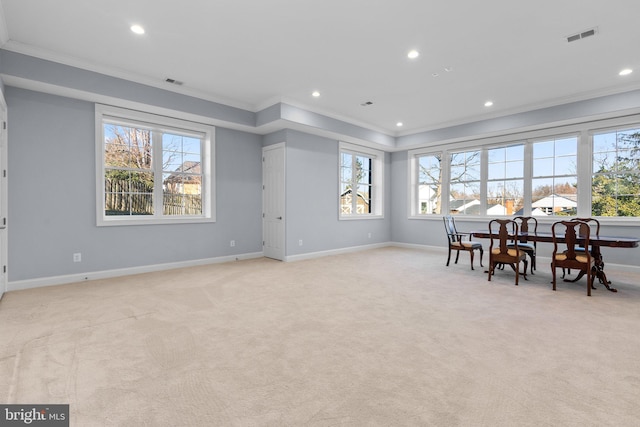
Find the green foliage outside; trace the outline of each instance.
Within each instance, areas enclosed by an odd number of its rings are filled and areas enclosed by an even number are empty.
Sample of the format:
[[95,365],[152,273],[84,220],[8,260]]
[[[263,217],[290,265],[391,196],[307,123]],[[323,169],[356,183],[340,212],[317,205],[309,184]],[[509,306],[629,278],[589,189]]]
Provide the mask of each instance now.
[[628,149],[620,150],[615,159],[615,163],[610,165],[603,161],[598,170],[594,170],[592,186],[592,215],[601,216],[640,217],[640,171],[638,167],[640,163],[640,130],[630,134],[619,134],[617,138],[617,145]]

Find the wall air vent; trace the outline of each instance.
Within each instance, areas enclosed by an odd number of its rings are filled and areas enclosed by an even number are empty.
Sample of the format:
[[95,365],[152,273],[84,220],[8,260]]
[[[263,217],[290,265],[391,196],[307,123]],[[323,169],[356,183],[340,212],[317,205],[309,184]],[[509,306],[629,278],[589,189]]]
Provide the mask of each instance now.
[[170,78],[166,78],[165,81],[166,82],[172,84],[179,85],[179,86],[183,85],[183,82]]
[[588,37],[593,36],[597,33],[597,27],[595,28],[589,29],[576,34],[571,35],[567,37],[567,42],[572,42],[583,39]]

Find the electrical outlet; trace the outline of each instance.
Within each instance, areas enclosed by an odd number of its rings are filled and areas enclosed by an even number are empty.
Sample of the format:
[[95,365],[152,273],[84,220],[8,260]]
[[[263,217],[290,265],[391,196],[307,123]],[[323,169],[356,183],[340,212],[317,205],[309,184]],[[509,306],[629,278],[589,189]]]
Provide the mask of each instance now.
[[231,240],[230,243],[230,247],[235,247],[235,240]]
[[370,231],[368,234],[368,238],[371,239],[372,235],[372,234]]
[[82,258],[81,257],[81,253],[74,253],[73,256],[73,262],[81,262]]
[[302,246],[303,245],[303,241],[301,238],[299,241],[299,246]]

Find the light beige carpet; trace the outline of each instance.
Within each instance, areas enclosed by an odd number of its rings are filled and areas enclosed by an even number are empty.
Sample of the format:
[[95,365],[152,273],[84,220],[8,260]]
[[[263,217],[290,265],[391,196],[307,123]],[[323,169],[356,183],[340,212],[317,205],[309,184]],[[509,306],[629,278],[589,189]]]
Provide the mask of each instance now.
[[514,287],[513,271],[499,271],[490,283],[480,267],[471,272],[467,254],[461,254],[460,264],[444,267],[446,255],[441,252],[388,248],[290,263],[259,259],[7,293],[0,303],[0,400],[6,403],[70,403],[71,426],[636,426],[640,425],[640,275],[608,271],[619,292],[611,293],[600,286],[587,298],[584,280],[576,284],[560,283],[557,292],[551,291],[549,266],[540,264],[536,275]]

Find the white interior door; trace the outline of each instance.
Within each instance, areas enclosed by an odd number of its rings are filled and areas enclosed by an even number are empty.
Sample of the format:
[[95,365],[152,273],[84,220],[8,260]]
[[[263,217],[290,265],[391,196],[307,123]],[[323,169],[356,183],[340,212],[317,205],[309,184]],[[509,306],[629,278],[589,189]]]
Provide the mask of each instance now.
[[7,237],[8,227],[7,218],[8,208],[7,204],[8,200],[7,191],[7,112],[5,100],[0,92],[0,299],[7,289],[7,276],[8,248]]
[[284,260],[285,254],[285,144],[281,143],[263,148],[263,256],[279,260]]

